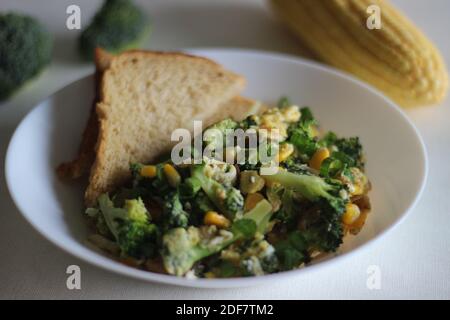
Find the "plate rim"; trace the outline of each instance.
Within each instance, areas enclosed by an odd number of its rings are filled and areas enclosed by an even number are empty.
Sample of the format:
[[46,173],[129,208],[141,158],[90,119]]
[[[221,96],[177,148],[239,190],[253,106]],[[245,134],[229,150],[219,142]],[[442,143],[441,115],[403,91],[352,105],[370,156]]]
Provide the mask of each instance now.
[[[420,132],[415,125],[401,108],[377,89],[348,73],[317,62],[290,54],[260,50],[236,48],[204,47],[200,48],[182,48],[177,51],[206,56],[214,54],[233,54],[255,56],[308,66],[326,73],[330,73],[345,81],[350,81],[382,99],[390,108],[394,109],[412,130],[418,143],[422,160],[420,183],[419,187],[414,197],[396,220],[374,237],[349,252],[342,253],[320,263],[304,268],[292,270],[256,277],[231,278],[223,279],[190,279],[168,275],[160,274],[129,267],[102,255],[94,250],[80,244],[80,248],[74,248],[69,245],[63,244],[40,228],[39,224],[35,224],[22,207],[18,198],[15,193],[11,176],[12,160],[12,150],[20,130],[33,113],[46,105],[55,94],[78,82],[83,81],[92,76],[92,73],[84,76],[63,86],[32,107],[20,121],[10,139],[6,152],[4,169],[7,188],[13,202],[23,218],[43,237],[58,248],[83,261],[98,268],[148,282],[198,288],[228,288],[247,287],[275,280],[280,280],[296,276],[304,276],[312,272],[317,272],[324,268],[329,267],[334,263],[347,259],[369,248],[401,224],[417,204],[421,197],[425,188],[428,176],[428,156],[426,146]],[[84,255],[85,252],[97,255],[92,257]],[[103,259],[107,259],[109,263],[103,264]]]

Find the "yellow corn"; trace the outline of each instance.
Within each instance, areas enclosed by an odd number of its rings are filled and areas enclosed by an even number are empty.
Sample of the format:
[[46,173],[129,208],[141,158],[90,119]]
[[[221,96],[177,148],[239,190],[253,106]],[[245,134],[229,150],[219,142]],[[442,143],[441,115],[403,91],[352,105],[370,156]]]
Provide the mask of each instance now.
[[[288,26],[315,55],[325,62],[350,73],[375,86],[399,104],[405,107],[438,103],[445,98],[448,88],[448,74],[442,57],[438,50],[416,26],[386,0],[271,0],[274,9]],[[369,29],[365,23],[371,14],[367,12],[370,5],[376,5],[380,10],[381,29]]]
[[359,207],[356,205],[352,203],[348,203],[346,206],[346,210],[342,217],[342,222],[347,225],[350,225],[354,223],[359,217],[361,213]]
[[140,171],[140,175],[144,177],[152,178],[156,176],[156,171],[157,173],[156,166],[152,165],[146,165],[142,167]]
[[250,193],[252,194],[248,194],[245,200],[244,205],[244,211],[246,211],[246,212],[251,210],[255,207],[257,203],[264,199],[264,197],[259,193]]
[[309,162],[309,166],[314,169],[319,170],[323,161],[330,156],[330,153],[328,149],[326,148],[321,148],[317,150],[311,158]]
[[294,151],[294,147],[292,144],[288,143],[284,143],[280,145],[280,146],[278,154],[278,159],[277,159],[279,163],[285,161]]
[[214,211],[209,211],[205,214],[204,219],[204,224],[207,225],[214,225],[220,228],[226,228],[230,226],[230,222],[227,218],[220,214]]
[[163,170],[169,184],[173,187],[177,187],[181,181],[181,177],[177,171],[173,166],[169,164],[166,164],[163,166]]

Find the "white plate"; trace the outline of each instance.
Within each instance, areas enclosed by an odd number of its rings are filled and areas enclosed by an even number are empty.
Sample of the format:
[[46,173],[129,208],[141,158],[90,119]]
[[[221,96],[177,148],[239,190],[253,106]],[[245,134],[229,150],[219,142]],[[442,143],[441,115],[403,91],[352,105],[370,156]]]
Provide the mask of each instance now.
[[82,194],[85,181],[70,185],[60,182],[55,175],[55,167],[63,161],[71,159],[76,153],[92,102],[94,84],[92,76],[81,79],[59,91],[32,110],[19,125],[11,140],[6,159],[6,178],[11,195],[22,214],[41,234],[62,249],[90,263],[109,270],[144,280],[192,287],[237,287],[307,274],[311,270],[328,265],[336,264],[343,257],[352,257],[357,264],[357,256],[349,255],[374,240],[398,223],[415,204],[424,186],[427,172],[427,163],[424,145],[416,129],[398,107],[374,89],[344,74],[311,62],[278,54],[226,49],[192,50],[196,54],[209,57],[246,77],[248,84],[244,95],[266,102],[274,102],[282,95],[287,95],[297,104],[310,106],[323,127],[345,136],[360,136],[367,158],[367,172],[373,184],[373,190],[370,194],[373,209],[363,230],[357,237],[348,237],[336,256],[302,269],[260,277],[232,279],[201,279],[193,280],[141,271],[116,262],[91,249],[86,243],[87,230],[82,214],[83,209]]

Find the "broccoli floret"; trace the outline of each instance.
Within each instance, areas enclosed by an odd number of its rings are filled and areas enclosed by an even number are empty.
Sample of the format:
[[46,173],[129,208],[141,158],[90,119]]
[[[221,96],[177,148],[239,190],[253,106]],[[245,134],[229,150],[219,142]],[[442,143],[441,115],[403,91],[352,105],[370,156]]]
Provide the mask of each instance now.
[[107,194],[102,194],[98,199],[99,208],[106,224],[109,230],[116,240],[123,254],[137,258],[146,258],[153,257],[157,252],[157,241],[159,234],[158,228],[149,222],[149,217],[143,201],[140,199],[126,200],[123,208],[114,207],[114,205]]
[[362,146],[360,142],[358,137],[342,138],[338,138],[334,132],[329,132],[319,141],[319,145],[327,147],[331,149],[337,149],[338,152],[335,151],[331,156],[331,158],[338,160],[349,167],[355,166],[361,169],[364,168],[364,162]]
[[343,228],[341,220],[342,211],[338,211],[326,201],[322,200],[318,204],[318,211],[319,215],[316,217],[305,217],[303,222],[305,225],[303,230],[301,230],[302,234],[306,240],[310,248],[324,252],[328,252],[335,251],[342,244],[343,232]]
[[211,201],[221,212],[225,214],[228,218],[233,219],[236,217],[241,215],[243,208],[244,204],[244,200],[243,196],[239,190],[231,186],[223,185],[211,178],[205,175],[205,165],[195,165],[192,170],[192,176],[200,181],[203,190]]
[[188,225],[189,217],[188,213],[183,209],[183,206],[180,200],[178,192],[174,191],[167,194],[163,199],[163,223],[165,228],[168,229],[179,227],[185,227]]
[[343,186],[338,183],[337,181],[332,183],[320,177],[312,175],[297,174],[281,170],[274,174],[265,176],[266,180],[279,183],[286,188],[291,189],[309,201],[318,201],[321,199],[327,200],[331,207],[335,208],[338,212],[343,213],[345,203],[343,199],[339,197],[339,191],[343,189]]
[[195,262],[219,252],[230,244],[239,240],[253,237],[257,231],[265,231],[272,212],[272,207],[268,201],[262,200],[250,211],[245,216],[245,217],[234,222],[230,230],[232,231],[221,230],[214,233],[208,232],[201,232],[200,228],[194,227],[189,227],[188,229],[180,228],[170,229],[163,237],[161,254],[163,258],[164,265],[168,273],[180,276],[184,274],[192,267]]
[[273,246],[265,240],[260,238],[261,239],[256,239],[251,242],[242,255],[243,258],[241,262],[241,266],[244,270],[243,274],[247,276],[254,276],[263,275],[267,273],[273,273],[279,269],[279,261],[275,250]]
[[276,254],[282,270],[290,270],[299,267],[301,264],[309,261],[308,244],[304,236],[300,231],[296,230],[289,233],[285,239],[276,243],[275,246]]
[[297,216],[299,212],[299,209],[294,197],[294,191],[288,189],[284,189],[281,198],[280,197],[281,205],[280,210],[276,214],[276,218],[288,226],[293,225]]
[[[180,228],[172,229],[165,233],[162,240],[162,248],[161,253],[166,271],[170,274],[174,274],[180,276],[184,274],[190,269],[191,269],[194,263],[202,259],[219,251],[232,242],[233,236],[230,232],[228,237],[222,237],[218,234],[213,236],[207,235],[211,238],[205,238],[198,227],[189,227],[188,229]],[[213,243],[212,239],[217,239]]]
[[158,235],[158,230],[156,225],[143,222],[126,220],[121,227],[118,234],[118,243],[122,251],[129,256],[137,258],[147,258],[154,257],[157,252],[157,246],[156,246]]
[[137,47],[144,41],[150,30],[150,25],[149,20],[146,14],[130,0],[106,0],[98,12],[97,12],[89,26],[83,31],[79,39],[79,46],[80,52],[84,59],[88,60],[92,59],[96,47],[100,47],[112,53],[118,53],[125,50]]
[[13,13],[0,14],[0,101],[9,97],[27,82],[27,81],[35,76],[50,63],[53,43],[52,37],[38,21],[31,17]]
[[364,163],[362,150],[362,146],[360,142],[358,137],[351,137],[349,138],[343,138],[336,140],[335,144],[339,151],[343,153],[353,160],[355,162],[348,165],[355,166],[359,168],[364,168]]
[[346,201],[339,196],[340,191],[345,187],[339,182],[331,180],[326,180],[317,176],[296,174],[288,172],[280,171],[277,173],[266,177],[267,180],[280,183],[284,187],[293,191],[305,199],[311,202],[317,214],[305,217],[303,235],[307,240],[309,246],[322,251],[335,251],[342,242],[343,232],[341,220],[341,216],[345,210],[345,205]]
[[317,122],[314,118],[310,109],[305,107],[300,110],[301,114],[300,120],[296,123],[292,124],[289,128],[288,132],[289,138],[289,142],[293,144],[301,154],[311,157],[318,148],[318,144],[314,135],[315,127],[317,126]]

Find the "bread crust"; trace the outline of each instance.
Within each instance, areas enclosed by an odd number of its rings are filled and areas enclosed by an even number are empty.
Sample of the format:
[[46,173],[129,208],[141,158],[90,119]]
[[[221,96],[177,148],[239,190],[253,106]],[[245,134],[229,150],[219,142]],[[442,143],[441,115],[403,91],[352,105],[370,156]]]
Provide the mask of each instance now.
[[[211,79],[225,88],[224,93],[212,90],[204,92],[194,92],[186,97],[191,100],[191,104],[196,101],[196,95],[203,95],[209,98],[198,101],[216,101],[211,105],[203,105],[194,110],[185,110],[194,115],[196,119],[207,119],[211,117],[211,112],[220,110],[222,104],[228,101],[242,90],[245,84],[245,78],[226,70],[220,65],[208,59],[178,52],[160,52],[137,50],[132,50],[112,57],[104,55],[102,51],[96,52],[96,64],[102,75],[100,81],[98,94],[100,99],[96,106],[96,112],[98,128],[98,136],[95,148],[95,160],[92,166],[88,187],[85,194],[86,205],[91,206],[101,193],[111,191],[125,182],[129,177],[128,167],[129,163],[125,163],[124,157],[137,162],[150,161],[155,157],[150,154],[163,150],[161,145],[154,150],[147,150],[149,154],[133,154],[133,150],[125,150],[128,144],[134,145],[138,141],[127,142],[119,147],[115,146],[116,150],[111,153],[111,146],[114,142],[110,132],[118,129],[114,127],[117,123],[116,115],[111,116],[112,109],[117,108],[117,92],[111,92],[114,85],[124,73],[125,68],[132,68],[133,61],[156,61],[162,64],[166,62],[172,64],[181,63],[183,68],[196,67],[206,69],[205,73],[217,75],[217,79]],[[143,112],[136,106],[133,111],[122,110],[124,114],[128,112]],[[170,95],[174,93],[163,91],[160,96]],[[116,156],[118,164],[110,159]],[[160,125],[170,127],[170,123]],[[154,140],[161,139],[155,136]],[[238,103],[239,98],[233,102]],[[135,86],[135,82],[129,85]],[[159,109],[153,111],[159,113]],[[127,134],[121,131],[121,135]],[[185,107],[180,105],[179,109]],[[212,94],[212,98],[207,95]],[[170,148],[169,143],[166,148]],[[186,77],[186,69],[184,73]]]

